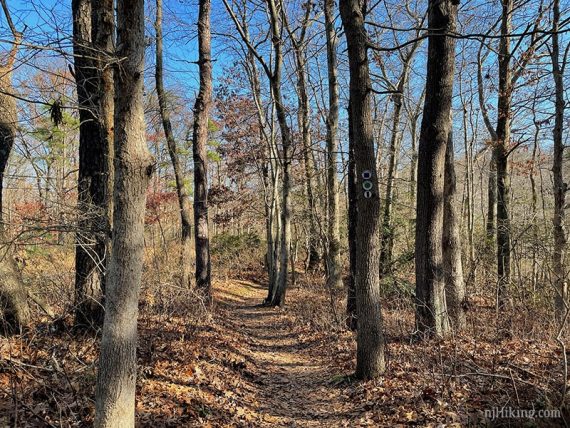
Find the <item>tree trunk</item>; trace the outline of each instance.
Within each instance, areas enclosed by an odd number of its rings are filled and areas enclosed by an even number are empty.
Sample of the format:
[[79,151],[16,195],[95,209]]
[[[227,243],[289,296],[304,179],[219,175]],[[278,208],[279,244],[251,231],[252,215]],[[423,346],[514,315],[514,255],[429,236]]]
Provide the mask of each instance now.
[[565,108],[563,74],[561,69],[559,40],[560,0],[554,0],[553,9],[552,48],[551,52],[552,62],[552,72],[555,85],[555,122],[553,131],[554,149],[553,167],[554,189],[554,204],[553,229],[554,239],[553,266],[554,285],[556,290],[555,299],[555,313],[558,320],[563,320],[567,310],[568,290],[566,276],[565,258],[567,243],[565,224],[565,195],[567,188],[563,175],[564,145],[563,137],[564,115]]
[[[400,78],[398,86],[399,94],[394,94],[394,109],[392,121],[392,129],[391,133],[388,172],[384,205],[383,210],[383,221],[381,231],[380,275],[383,276],[387,275],[391,272],[394,237],[394,231],[392,217],[394,193],[395,181],[397,178],[397,172],[401,139],[400,124],[402,105],[403,90],[407,79],[407,72],[403,72]],[[405,67],[407,70],[407,63]]]
[[[488,173],[487,194],[487,209],[486,228],[487,243],[488,250],[492,248],[494,243],[496,232],[497,200],[497,172],[496,151],[492,150]],[[486,103],[484,92],[483,74],[482,69],[483,65],[483,61],[481,56],[484,43],[482,43],[478,51],[477,58],[477,67],[478,101],[483,121],[491,137],[491,147],[496,146],[498,138],[496,131],[493,127],[490,120]]]
[[446,35],[456,30],[457,18],[457,2],[453,0],[430,0],[428,22],[429,27],[426,93],[419,145],[418,166],[416,245],[416,322],[419,333],[430,336],[445,336],[449,331],[449,322],[447,313],[444,287],[445,279],[443,270],[442,233],[444,210],[444,178],[446,146],[452,126],[451,119],[451,112],[455,59],[455,39]]
[[445,159],[443,233],[442,239],[443,249],[443,262],[446,303],[452,328],[456,331],[462,331],[466,326],[466,316],[465,312],[466,304],[465,285],[464,281],[461,248],[460,225],[460,217],[458,212],[456,200],[457,194],[457,184],[454,161],[454,146],[452,133],[450,130],[446,150]]
[[[314,194],[314,183],[315,167],[312,155],[312,141],[310,129],[310,106],[307,89],[306,80],[306,63],[305,52],[302,51],[301,45],[297,45],[295,49],[299,106],[299,123],[302,135],[303,153],[303,159],[306,191],[309,211],[308,262],[307,266],[308,270],[313,270],[317,269],[321,261],[321,255],[319,249],[320,235],[317,226],[317,213],[316,200]],[[301,44],[305,42],[301,39]]]
[[[417,125],[420,115],[417,113],[410,117],[410,128],[411,150],[410,173],[409,179],[410,181],[409,187],[410,197],[410,205],[415,205],[416,201],[417,177],[417,163],[418,159],[417,146]],[[422,93],[422,97],[420,99],[420,103],[423,99],[424,95]]]
[[281,132],[282,152],[280,156],[276,147],[272,155],[279,159],[283,182],[282,187],[281,210],[280,225],[277,221],[277,228],[280,232],[279,251],[274,252],[279,258],[279,266],[276,284],[269,283],[269,293],[265,303],[275,306],[284,304],[288,279],[291,233],[291,203],[290,199],[291,185],[290,169],[292,150],[292,136],[287,120],[287,113],[281,92],[281,72],[283,60],[281,33],[281,12],[277,7],[275,0],[266,0],[271,34],[273,67],[270,67],[256,50],[249,39],[246,26],[241,24],[227,0],[222,0],[242,39],[248,47],[248,51],[254,55],[263,68],[269,80],[273,102]]
[[[474,243],[474,198],[473,155],[473,148],[474,136],[469,138],[468,130],[467,103],[461,95],[462,111],[463,139],[466,164],[464,179],[466,194],[465,200],[467,223],[468,249],[469,259],[469,266],[470,270],[467,281],[475,282],[476,276],[475,248]],[[460,83],[460,95],[463,92]]]
[[74,0],[72,4],[74,39],[74,60],[80,120],[79,135],[78,207],[79,215],[79,230],[76,235],[75,282],[75,325],[82,326],[100,327],[103,323],[104,311],[103,303],[110,231],[110,201],[112,169],[112,157],[113,75],[103,54],[112,50],[114,21],[113,14],[113,2],[108,0]]
[[209,115],[211,103],[212,85],[211,41],[210,28],[210,0],[199,0],[198,33],[199,51],[200,89],[195,103],[194,114],[193,154],[194,162],[194,211],[195,233],[196,265],[196,286],[204,292],[207,299],[211,302],[211,267],[208,224],[208,199],[207,152]]
[[167,98],[164,90],[163,77],[163,43],[162,20],[162,0],[156,0],[156,19],[155,23],[156,37],[156,53],[155,80],[161,118],[169,154],[173,167],[180,213],[181,227],[180,272],[181,270],[181,285],[187,288],[190,284],[190,273],[191,229],[190,210],[188,198],[184,186],[184,172],[178,156],[177,149],[167,104]]
[[279,272],[277,285],[274,289],[272,298],[270,303],[275,306],[284,306],[288,279],[288,269],[291,241],[291,203],[290,199],[291,185],[290,171],[292,148],[292,137],[290,129],[287,123],[287,114],[281,91],[281,71],[283,59],[282,44],[280,38],[279,12],[273,0],[267,0],[269,13],[274,56],[274,70],[269,76],[272,94],[274,101],[279,125],[281,133],[282,147],[281,163],[283,184],[282,190],[281,225]]
[[8,334],[13,333],[18,333],[29,324],[30,318],[30,311],[27,299],[28,294],[10,250],[6,252],[3,248],[0,264],[0,332]]
[[[4,177],[9,157],[13,147],[16,133],[17,117],[16,99],[10,94],[15,94],[12,79],[12,73],[17,52],[21,39],[21,34],[14,27],[5,0],[0,0],[8,24],[13,36],[13,44],[5,63],[0,63],[0,239],[6,242],[8,238],[5,234],[5,228],[3,212],[4,208],[3,203]],[[0,252],[0,315],[1,321],[0,328],[6,332],[16,332],[27,326],[29,322],[30,314],[27,298],[27,291],[12,256],[10,243],[4,242],[7,247]]]
[[325,30],[326,34],[327,54],[329,110],[326,120],[327,130],[326,138],[327,150],[328,219],[327,226],[328,239],[327,256],[327,285],[329,289],[340,288],[342,284],[342,267],[340,256],[339,211],[338,206],[339,202],[337,168],[339,108],[339,93],[337,71],[337,37],[334,26],[334,0],[324,0]]
[[380,202],[374,146],[372,115],[372,101],[373,95],[369,73],[369,63],[367,55],[368,38],[366,33],[364,10],[359,0],[340,0],[340,12],[346,36],[349,61],[350,83],[350,102],[356,176],[356,180],[360,183],[356,190],[357,217],[349,220],[356,223],[355,237],[356,247],[356,302],[358,321],[357,344],[357,359],[356,376],[361,379],[373,379],[385,371],[385,348],[380,300],[379,272],[380,264]]
[[283,181],[281,205],[281,233],[279,254],[280,256],[278,281],[271,300],[271,304],[275,306],[280,306],[284,305],[288,279],[288,265],[290,254],[291,228],[291,203],[290,198],[291,184],[290,169],[291,159],[292,139],[289,128],[286,121],[286,115],[285,108],[282,103],[280,84],[272,83],[272,89],[275,99],[277,114],[282,136],[282,175]]
[[[266,255],[266,264],[269,282],[268,287],[268,296],[264,303],[269,303],[278,279],[279,239],[280,235],[279,222],[280,213],[279,208],[279,165],[277,161],[277,152],[273,122],[268,124],[262,105],[261,85],[255,61],[255,57],[252,51],[248,50],[246,58],[246,70],[248,75],[257,114],[260,131],[260,140],[266,143],[264,150],[264,162],[262,174],[264,185],[265,216],[267,248]],[[249,40],[248,21],[243,19],[242,24],[245,37]],[[266,128],[270,128],[269,133]]]
[[347,327],[353,331],[357,330],[356,285],[357,248],[356,237],[356,227],[358,215],[357,200],[357,188],[356,173],[354,155],[354,146],[355,144],[354,137],[351,102],[352,103],[349,96],[348,119],[348,127],[349,149],[347,179],[348,219],[348,235],[349,257],[349,272],[347,292]]
[[531,162],[531,166],[529,172],[529,179],[531,186],[531,197],[532,229],[532,262],[531,279],[533,296],[536,296],[537,291],[539,268],[539,253],[538,249],[539,239],[538,206],[538,195],[535,177],[537,164],[537,155],[539,143],[540,129],[540,125],[537,121],[536,117],[536,113],[534,113],[533,118],[535,129],[533,143],[533,148]]
[[512,75],[510,65],[511,54],[510,49],[510,42],[511,22],[513,6],[513,0],[502,0],[503,8],[501,30],[501,38],[499,44],[499,64],[498,113],[496,133],[497,139],[494,151],[495,155],[497,176],[497,277],[498,284],[497,293],[497,310],[500,312],[510,304],[510,230],[509,207],[509,186],[508,159],[510,141],[511,127]]
[[492,248],[495,240],[496,230],[497,204],[497,154],[495,149],[492,149],[491,159],[490,159],[488,175],[487,202],[486,234],[487,238],[487,244],[489,248]]
[[106,311],[102,337],[95,401],[96,401],[95,427],[134,427],[135,412],[136,358],[138,306],[144,255],[144,227],[146,192],[153,169],[153,160],[146,145],[143,94],[145,41],[144,36],[144,0],[117,0],[117,58],[124,58],[115,76],[116,103],[115,126],[115,166],[113,247],[110,260],[105,307]]

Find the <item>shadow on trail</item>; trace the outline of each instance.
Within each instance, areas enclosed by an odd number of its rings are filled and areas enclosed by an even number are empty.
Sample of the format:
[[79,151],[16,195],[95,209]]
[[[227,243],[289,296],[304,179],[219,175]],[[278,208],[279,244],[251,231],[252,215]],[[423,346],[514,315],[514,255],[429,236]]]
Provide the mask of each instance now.
[[229,290],[227,282],[218,292],[217,306],[223,310],[220,322],[240,336],[239,349],[233,349],[243,356],[248,363],[254,382],[258,385],[259,407],[259,426],[304,426],[308,427],[321,426],[331,427],[340,426],[354,426],[352,422],[358,413],[358,409],[351,408],[348,397],[342,396],[342,390],[334,386],[331,380],[340,373],[330,367],[329,355],[317,352],[321,340],[301,336],[292,325],[288,311],[260,305],[267,291],[264,287],[243,281],[233,281]]

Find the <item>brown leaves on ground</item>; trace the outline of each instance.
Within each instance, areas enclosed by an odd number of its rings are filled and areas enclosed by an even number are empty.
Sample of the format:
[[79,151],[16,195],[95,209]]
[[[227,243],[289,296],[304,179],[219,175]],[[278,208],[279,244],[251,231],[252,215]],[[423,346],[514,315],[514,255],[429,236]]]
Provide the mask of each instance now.
[[[335,322],[329,297],[324,289],[304,284],[289,291],[287,308],[258,307],[267,293],[260,285],[244,281],[225,281],[216,283],[216,310],[209,321],[189,321],[184,312],[171,309],[166,314],[151,308],[149,302],[143,302],[139,326],[140,336],[137,399],[137,426],[170,427],[193,426],[244,427],[303,426],[307,427],[400,426],[483,426],[489,423],[484,416],[484,410],[506,406],[519,409],[552,409],[557,407],[563,382],[560,350],[551,340],[500,340],[483,334],[476,338],[468,334],[441,341],[411,342],[404,332],[414,318],[409,308],[386,307],[385,313],[388,336],[388,371],[379,380],[364,383],[353,381],[350,376],[354,369],[355,344],[353,335]],[[40,324],[22,336],[0,339],[0,426],[89,426],[93,419],[93,403],[98,337]],[[561,419],[503,421],[508,426],[559,426]],[[333,294],[337,316],[342,315],[339,290]],[[475,308],[469,316],[482,317],[483,311]]]

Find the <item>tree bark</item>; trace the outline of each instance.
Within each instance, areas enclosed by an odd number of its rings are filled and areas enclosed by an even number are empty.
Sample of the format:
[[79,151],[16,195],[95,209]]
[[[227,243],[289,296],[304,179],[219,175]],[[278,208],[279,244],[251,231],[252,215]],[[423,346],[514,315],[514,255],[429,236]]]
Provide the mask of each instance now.
[[[418,123],[422,110],[422,106],[425,95],[423,91],[417,106],[414,111],[408,112],[408,116],[410,123],[411,156],[410,167],[410,173],[409,178],[410,182],[409,187],[410,201],[410,205],[415,207],[416,200],[417,178],[417,166],[418,156],[417,149],[418,137],[417,133]],[[410,222],[415,222],[415,219],[411,219]]]
[[173,167],[178,201],[180,213],[181,229],[180,267],[181,273],[181,286],[186,287],[190,286],[191,226],[189,201],[184,186],[184,172],[178,156],[176,143],[172,127],[163,80],[163,42],[162,19],[162,0],[156,0],[156,18],[155,22],[156,40],[156,51],[155,80],[161,118],[169,155]]
[[[494,148],[491,151],[491,156],[489,166],[488,176],[487,199],[487,207],[486,230],[487,244],[489,248],[492,248],[495,241],[496,233],[497,203],[497,154]],[[492,143],[496,145],[496,142]]]
[[348,236],[349,258],[349,273],[347,289],[347,326],[351,331],[356,331],[358,326],[357,317],[356,292],[356,277],[357,255],[356,227],[358,215],[357,198],[357,188],[356,173],[354,155],[354,146],[355,144],[354,137],[351,102],[349,95],[348,118],[348,126],[349,148],[347,179],[348,213]]
[[[492,149],[488,172],[487,193],[487,212],[486,225],[487,247],[492,248],[495,239],[496,231],[497,201],[497,172],[496,151]],[[477,58],[477,67],[478,101],[483,120],[491,138],[491,147],[496,146],[498,138],[496,131],[493,127],[490,120],[487,107],[485,101],[483,77],[482,66],[483,68],[482,50],[485,45],[482,43],[478,51]]]
[[446,150],[445,159],[443,233],[442,239],[443,249],[443,262],[446,302],[452,329],[460,331],[466,327],[466,296],[461,253],[460,218],[456,202],[457,194],[457,184],[454,161],[454,145],[452,132],[450,130]]
[[355,282],[357,315],[358,319],[356,376],[361,379],[371,379],[377,377],[385,371],[385,348],[380,300],[379,270],[380,266],[380,202],[374,146],[372,115],[372,101],[373,95],[370,78],[367,51],[368,39],[365,27],[365,9],[368,3],[357,0],[340,0],[340,12],[346,35],[349,61],[350,83],[350,102],[356,176],[356,180],[360,183],[356,190],[357,217],[349,220],[356,223],[355,235],[356,251],[356,277]]
[[[1,0],[2,7],[13,37],[13,44],[5,63],[0,63],[0,237],[1,241],[7,241],[3,212],[4,208],[3,202],[4,176],[10,154],[14,145],[17,123],[17,115],[16,100],[12,94],[15,94],[12,79],[12,75],[15,61],[22,34],[15,29],[5,0]],[[7,333],[20,331],[28,325],[30,318],[30,313],[27,298],[27,291],[13,258],[10,244],[5,242],[7,249],[2,250],[0,256],[0,313],[3,323],[0,324],[0,328]]]
[[102,337],[95,401],[95,427],[134,427],[135,414],[136,356],[138,307],[144,254],[144,227],[146,192],[153,170],[153,160],[146,145],[143,94],[145,41],[144,36],[144,0],[117,0],[117,57],[123,59],[118,67],[115,76],[116,104],[115,125],[115,166],[113,246],[110,261],[105,307],[106,311]]
[[298,120],[301,131],[303,150],[303,159],[306,191],[309,211],[308,261],[307,266],[308,270],[316,270],[322,259],[319,246],[320,236],[317,225],[317,210],[316,199],[314,195],[314,184],[315,168],[312,151],[312,143],[310,117],[310,106],[306,82],[307,64],[305,44],[305,37],[309,22],[311,7],[309,3],[306,7],[304,19],[301,25],[301,36],[297,39],[292,31],[289,31],[293,46],[295,55],[298,96]]
[[457,22],[457,0],[429,0],[428,21],[429,28],[426,91],[419,145],[418,164],[417,214],[416,237],[416,320],[418,332],[428,336],[444,336],[450,331],[444,290],[445,280],[443,269],[442,234],[444,206],[444,184],[445,154],[451,128],[451,110],[455,61],[455,39],[446,35],[455,31]]
[[74,0],[72,4],[74,39],[74,61],[80,121],[79,134],[78,206],[79,216],[79,230],[76,235],[75,280],[75,325],[82,326],[100,327],[103,323],[105,282],[110,231],[110,203],[112,168],[112,156],[113,76],[104,54],[112,49],[114,20],[113,16],[113,2],[108,0]]
[[497,310],[500,312],[510,304],[510,232],[509,205],[509,182],[508,161],[511,127],[512,77],[510,62],[511,57],[510,44],[511,21],[513,6],[513,0],[502,0],[502,9],[501,38],[499,42],[499,79],[496,135],[497,139],[494,149],[496,163],[497,183],[497,277],[498,284],[497,293]]
[[198,31],[199,51],[200,87],[194,109],[193,157],[194,161],[194,211],[195,233],[196,265],[196,286],[204,292],[207,299],[211,302],[211,266],[209,242],[208,217],[208,199],[207,152],[209,115],[211,103],[212,87],[211,39],[210,30],[210,11],[211,7],[210,0],[200,0],[199,5]]
[[[256,64],[256,58],[253,50],[248,48],[245,66],[248,76],[256,109],[260,131],[260,140],[267,143],[263,153],[265,157],[262,174],[264,185],[265,216],[267,248],[266,257],[266,264],[269,280],[267,297],[264,303],[270,303],[273,291],[277,285],[279,263],[280,235],[279,184],[279,169],[278,154],[274,128],[274,116],[271,114],[271,122],[266,119],[262,104],[261,85]],[[244,40],[249,43],[249,32],[247,18],[243,14],[241,23],[235,25],[241,25]],[[274,108],[272,104],[272,113]]]
[[[461,95],[462,111],[463,135],[464,150],[466,162],[465,174],[464,176],[466,195],[465,199],[467,223],[468,249],[470,271],[467,279],[475,283],[476,275],[475,246],[474,243],[474,193],[475,195],[474,186],[473,157],[473,151],[474,135],[469,138],[468,131],[467,103]],[[460,95],[463,93],[462,88],[460,83]]]
[[287,123],[287,114],[281,91],[281,72],[283,59],[282,44],[280,38],[279,13],[274,0],[267,0],[269,11],[270,23],[274,56],[274,71],[268,75],[270,82],[272,94],[274,101],[279,125],[281,133],[282,147],[281,163],[283,184],[282,183],[281,228],[279,272],[277,285],[274,289],[270,304],[276,306],[281,306],[285,304],[285,297],[288,280],[288,270],[291,242],[291,203],[290,198],[291,186],[290,167],[293,141],[290,129]]
[[553,164],[554,194],[554,206],[553,227],[554,241],[553,264],[554,285],[556,290],[555,299],[555,315],[559,321],[563,320],[567,310],[568,290],[566,275],[565,257],[567,245],[567,240],[565,226],[565,196],[567,188],[563,175],[564,147],[563,137],[564,115],[565,108],[563,74],[562,69],[567,63],[560,64],[559,28],[560,18],[560,0],[553,0],[553,9],[552,46],[551,52],[553,80],[555,84],[555,120],[553,132],[554,148]]
[[339,211],[338,206],[339,202],[337,168],[339,107],[339,96],[337,64],[337,37],[334,26],[334,0],[324,0],[325,30],[326,34],[327,54],[328,86],[329,110],[326,118],[327,132],[326,136],[327,152],[327,178],[328,212],[327,231],[328,235],[327,244],[327,285],[329,289],[340,288],[342,284],[342,267],[340,255]]
[[27,291],[10,250],[6,251],[3,248],[0,263],[0,332],[7,334],[20,332],[30,323],[30,310],[27,299],[28,295]]

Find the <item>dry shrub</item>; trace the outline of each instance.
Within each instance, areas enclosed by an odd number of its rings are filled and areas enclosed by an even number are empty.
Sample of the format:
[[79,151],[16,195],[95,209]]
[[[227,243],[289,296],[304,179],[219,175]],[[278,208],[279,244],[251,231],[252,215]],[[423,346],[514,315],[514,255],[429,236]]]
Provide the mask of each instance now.
[[[143,276],[140,303],[141,317],[152,317],[164,321],[170,321],[176,318],[184,318],[187,325],[196,325],[209,317],[209,311],[202,295],[191,286],[183,286],[180,282],[181,277],[180,270],[180,244],[176,242],[171,242],[159,248],[153,247],[147,248],[146,255],[146,261]],[[193,265],[191,271],[191,278],[193,278]]]
[[300,297],[286,303],[292,307],[290,311],[301,323],[311,327],[314,330],[324,332],[336,331],[340,329],[344,329],[345,323],[346,293],[344,289],[331,289],[326,286],[322,274],[310,272],[301,274],[297,273],[295,288]]
[[231,278],[238,278],[248,280],[254,280],[258,277],[258,273],[263,267],[260,261],[264,259],[265,251],[265,247],[260,237],[254,232],[239,234],[223,233],[213,237],[211,241],[211,253],[213,269],[212,270],[217,277],[223,280]]

